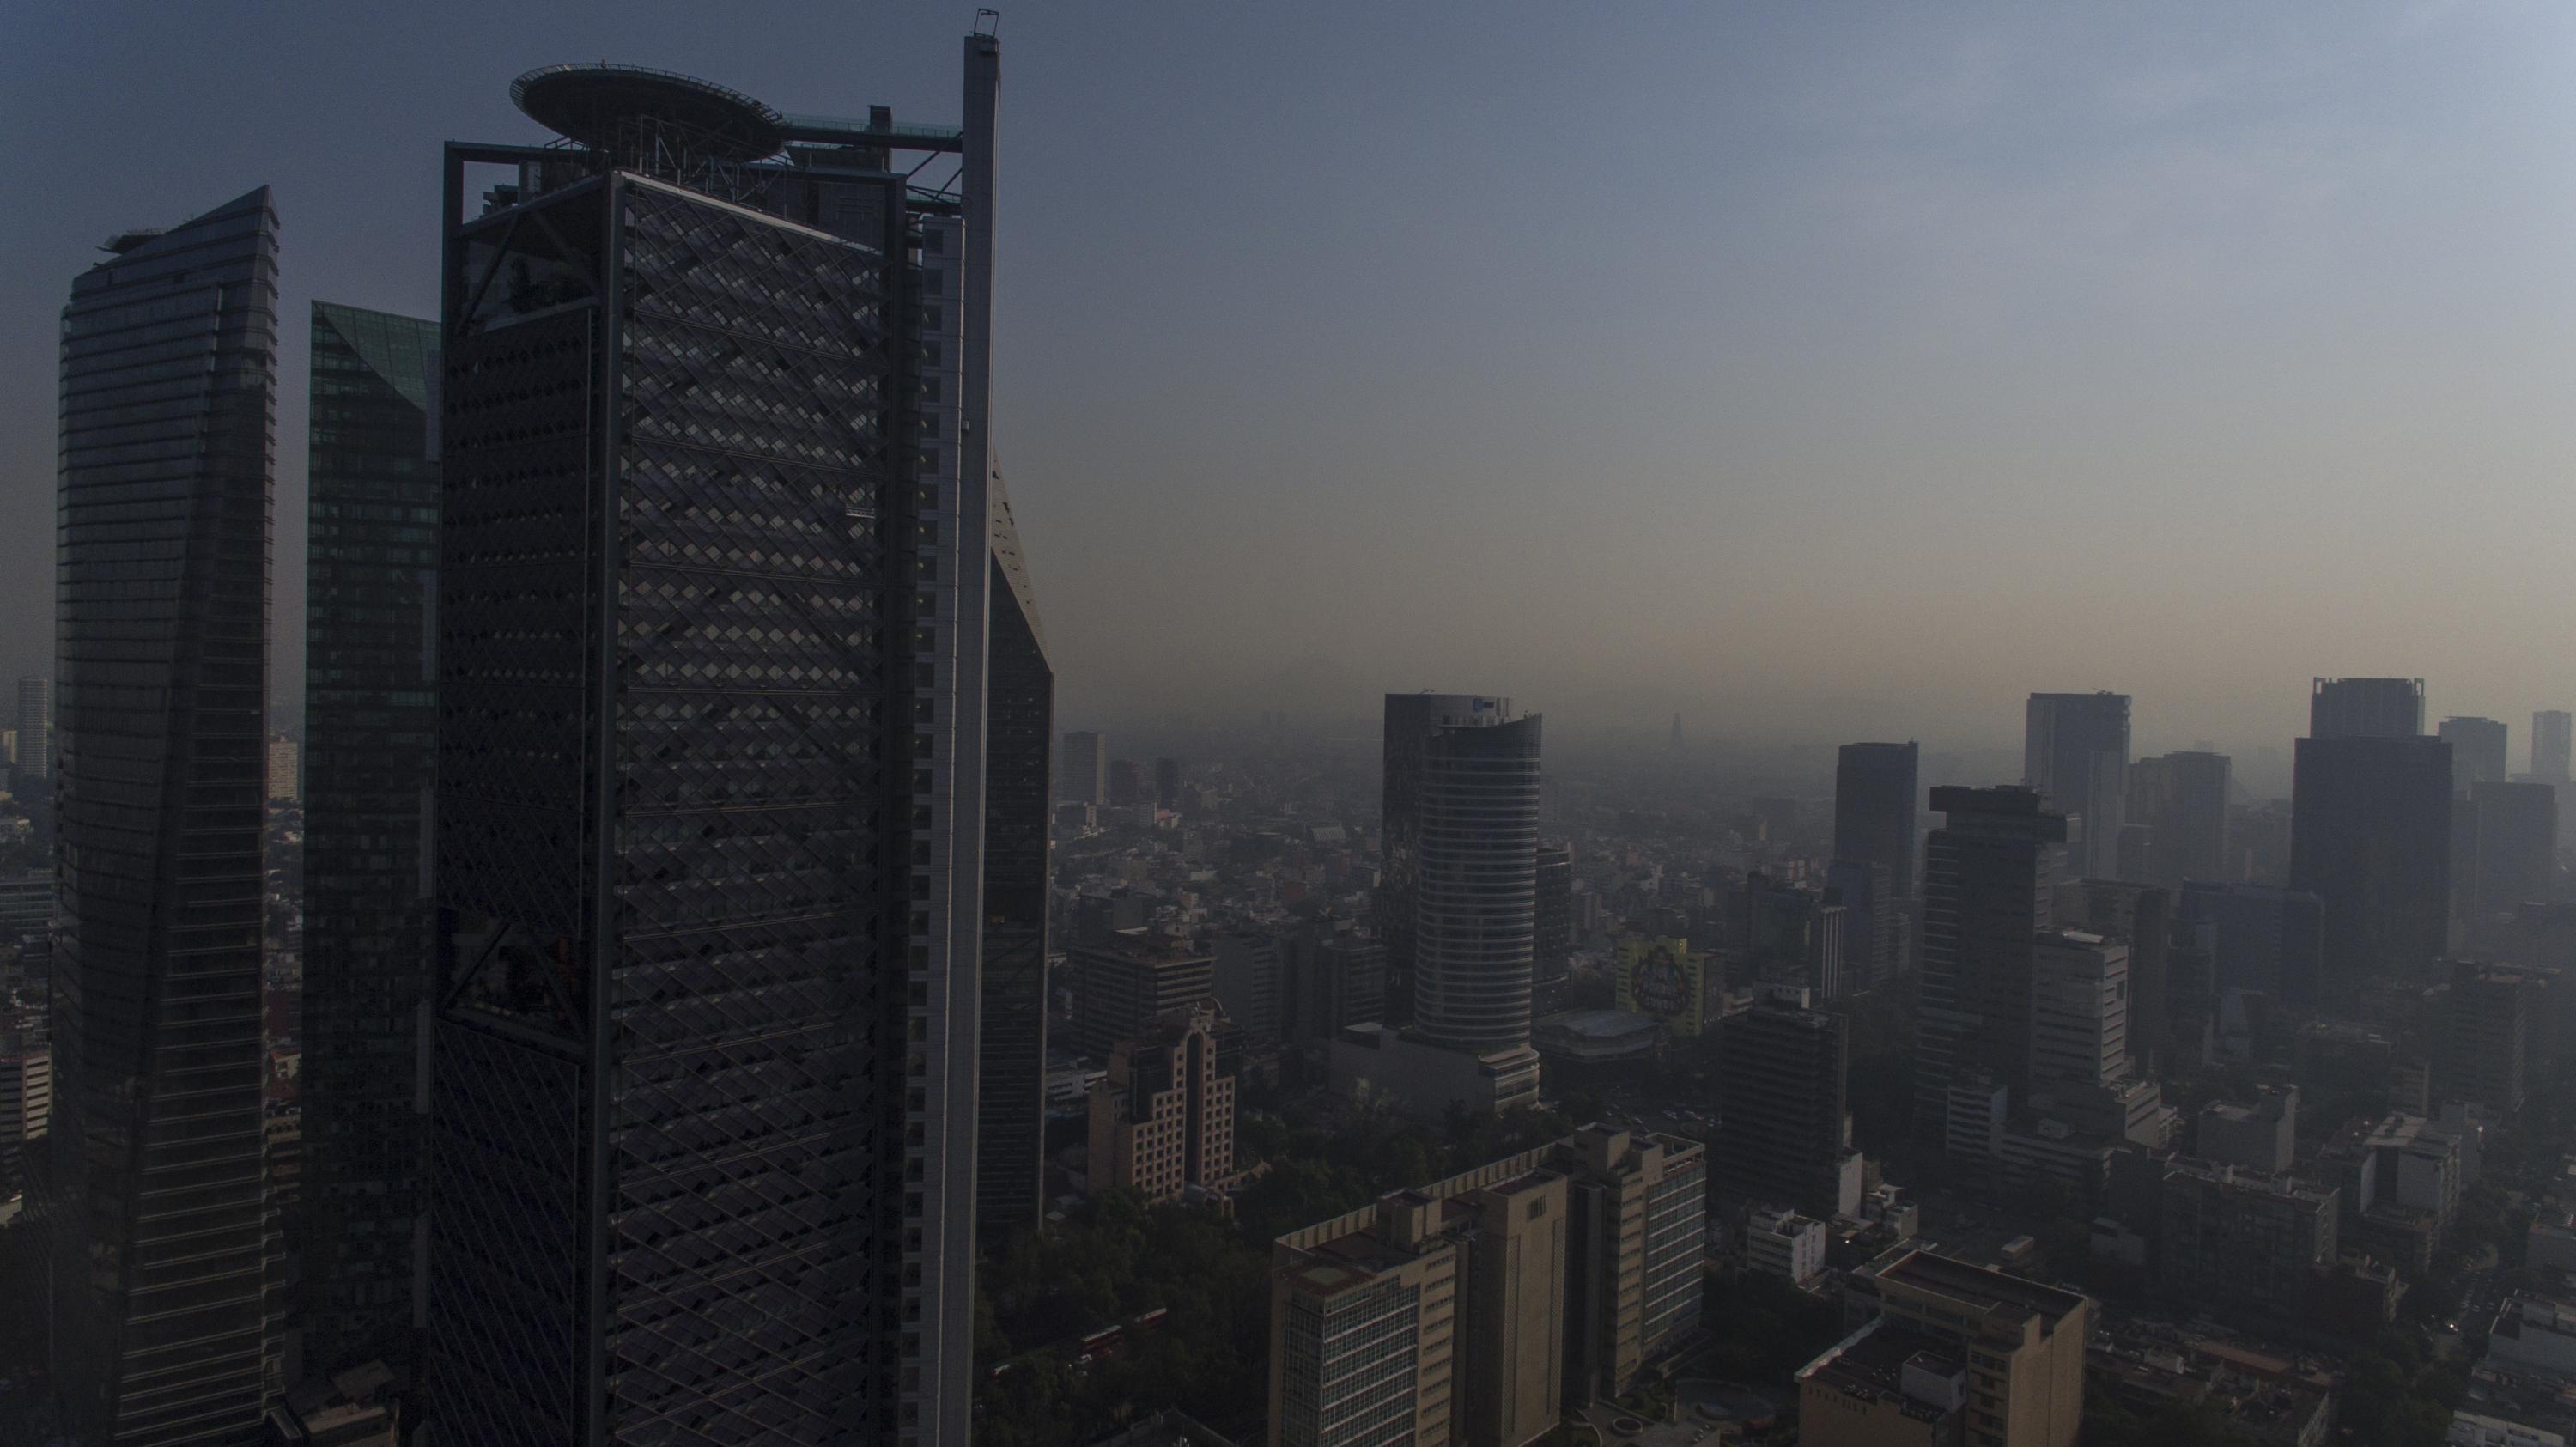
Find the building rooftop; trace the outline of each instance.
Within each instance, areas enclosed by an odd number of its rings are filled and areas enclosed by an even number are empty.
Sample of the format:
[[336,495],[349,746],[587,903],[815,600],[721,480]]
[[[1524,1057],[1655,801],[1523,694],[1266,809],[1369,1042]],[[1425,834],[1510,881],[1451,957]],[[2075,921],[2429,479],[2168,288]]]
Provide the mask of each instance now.
[[1933,1335],[1880,1316],[1800,1369],[1795,1375],[1800,1382],[1816,1380],[1845,1394],[1866,1401],[1901,1401],[1908,1416],[1935,1421],[1943,1414],[1941,1407],[1912,1397],[1904,1390],[1907,1366],[1936,1375],[1948,1375],[1964,1370],[1951,1345]]
[[1887,1265],[1868,1268],[1868,1274],[1885,1283],[1898,1284],[1969,1304],[1990,1313],[2001,1311],[2033,1311],[2052,1324],[2085,1305],[2084,1296],[1915,1248]]

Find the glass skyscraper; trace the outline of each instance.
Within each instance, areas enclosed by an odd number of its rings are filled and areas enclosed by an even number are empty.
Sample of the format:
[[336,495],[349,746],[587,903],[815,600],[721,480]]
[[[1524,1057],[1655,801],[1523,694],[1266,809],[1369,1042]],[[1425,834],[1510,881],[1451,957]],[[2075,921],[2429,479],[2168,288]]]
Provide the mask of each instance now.
[[1541,725],[1540,716],[1489,715],[1439,724],[1424,742],[1417,804],[1414,944],[1416,967],[1415,1027],[1422,1041],[1441,1046],[1479,1051],[1521,1049],[1529,1045],[1533,1008]]
[[57,596],[58,900],[53,1021],[58,1258],[54,1294],[59,1384],[82,1440],[131,1445],[265,1441],[263,1415],[278,1386],[271,1290],[275,1273],[263,1139],[262,964],[264,749],[277,327],[277,219],[264,187],[170,230],[126,232],[75,282],[62,318]]
[[423,832],[436,742],[431,639],[438,551],[439,480],[430,423],[438,354],[437,323],[317,302],[311,317],[311,354],[302,1049],[304,1216],[293,1239],[302,1257],[298,1297],[307,1375],[379,1358],[400,1366],[411,1360],[422,1125],[415,1103],[420,1011],[431,966],[433,930]]
[[[977,1019],[984,930],[989,605],[993,602],[986,405],[996,41],[967,38],[963,128],[788,116],[717,85],[622,66],[551,67],[520,78],[513,98],[572,145],[448,147],[440,441],[442,474],[435,888],[439,955],[431,1070],[426,1375],[441,1433],[476,1443],[816,1444],[963,1441],[968,1433]],[[955,156],[947,186],[914,186],[915,172]]]
[[990,485],[991,582],[986,755],[985,902],[979,1057],[976,1206],[978,1238],[994,1241],[1037,1225],[1042,1213],[1046,1049],[1051,737],[1054,680],[1033,591],[999,470]]

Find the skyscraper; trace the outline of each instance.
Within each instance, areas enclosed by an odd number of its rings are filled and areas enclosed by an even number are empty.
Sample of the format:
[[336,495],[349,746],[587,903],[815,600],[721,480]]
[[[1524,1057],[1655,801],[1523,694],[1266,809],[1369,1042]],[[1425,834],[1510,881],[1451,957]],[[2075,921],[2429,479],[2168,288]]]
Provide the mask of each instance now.
[[[949,1443],[967,1435],[978,993],[985,912],[991,544],[987,402],[997,41],[966,39],[963,129],[788,116],[718,85],[623,66],[555,66],[520,77],[512,97],[569,146],[450,145],[446,156],[437,881],[441,964],[431,1077],[428,1381],[443,1434],[487,1443]],[[955,183],[930,192],[907,177],[943,154],[956,157]],[[467,168],[507,167],[488,189]]]
[[306,818],[301,1095],[305,1184],[300,1307],[308,1372],[331,1373],[373,1358],[411,1366],[423,1127],[416,1110],[419,1019],[435,960],[434,915],[422,836],[435,757],[436,717],[428,636],[437,585],[439,480],[430,412],[438,352],[437,323],[317,302],[312,311],[306,646]]
[[2571,715],[2568,711],[2547,710],[2535,712],[2532,719],[2531,772],[2536,780],[2553,783],[2568,782],[2570,775],[2571,740]]
[[978,1236],[990,1240],[1037,1224],[1042,1211],[1052,790],[1050,778],[1054,677],[1031,581],[1000,470],[991,472],[989,498],[991,570],[984,837],[985,903],[980,1016],[976,1201]]
[[1170,757],[1157,757],[1152,764],[1156,804],[1163,810],[1176,810],[1179,804],[1181,789],[1181,767],[1178,761]]
[[1381,820],[1382,868],[1372,902],[1377,936],[1388,946],[1387,1024],[1410,1024],[1414,1009],[1416,901],[1419,868],[1418,849],[1424,750],[1431,735],[1444,720],[1480,721],[1510,716],[1509,699],[1426,693],[1385,695]]
[[2346,735],[2295,740],[2291,886],[2317,895],[2323,903],[2323,959],[2331,977],[2320,982],[2320,1005],[2340,1009],[2354,1005],[2366,981],[2418,986],[2447,947],[2450,887],[2451,745],[2429,737]]
[[1421,1039],[1435,1045],[1479,1052],[1528,1046],[1532,1014],[1541,725],[1538,714],[1511,720],[1496,714],[1442,723],[1424,740],[1418,801],[1415,946],[1415,1026]]
[[52,703],[52,680],[40,674],[19,677],[15,689],[16,771],[21,787],[52,778],[54,745],[54,717]]
[[2244,990],[2279,996],[2303,1008],[2314,1001],[2322,965],[2323,903],[2312,893],[2252,885],[2193,882],[2184,887],[2176,903],[2175,942],[2206,954],[2212,971],[2211,988],[2216,991]]
[[1846,1153],[1848,1025],[1840,1014],[1810,1008],[1795,991],[1776,993],[1724,1022],[1719,1060],[1719,1127],[1712,1150],[1719,1190],[1750,1201],[1792,1208],[1819,1219],[1830,1219],[1841,1210],[1840,1167]]
[[1934,788],[1930,807],[1945,814],[1945,823],[1927,836],[1916,1079],[1917,1132],[1932,1140],[1948,1140],[1949,1091],[1983,1076],[1999,1085],[2013,1083],[2027,1066],[2032,971],[2037,935],[2052,924],[2052,885],[2068,821],[2045,808],[2042,795],[2028,788]]
[[262,1441],[263,1415],[278,1388],[261,1092],[262,818],[277,327],[277,218],[264,187],[167,231],[128,231],[106,245],[111,255],[76,278],[63,316],[55,678],[59,681],[59,889],[54,960],[55,1165],[62,1206],[54,1299],[60,1386],[82,1439],[135,1445]]
[[1571,948],[1574,874],[1570,847],[1558,844],[1539,847],[1536,857],[1535,876],[1533,966],[1534,987],[1542,992],[1558,991],[1569,980]]
[[2059,927],[2102,935],[2127,950],[2126,981],[2131,997],[2126,1011],[2127,1049],[2145,1075],[2155,1075],[2167,1066],[2170,1056],[2167,1038],[2170,1015],[2168,955],[2172,931],[2173,895],[2159,886],[2089,879],[2061,884],[2054,900],[2053,921]]
[[2148,828],[2148,863],[2139,880],[2175,889],[2185,880],[2219,880],[2227,877],[2228,815],[2231,761],[2226,755],[2188,750],[2135,761],[2128,774],[2128,813],[2131,821]]
[[2310,737],[2321,739],[2353,737],[2412,737],[2424,734],[2424,688],[2422,679],[2388,678],[2319,678],[2312,681]]
[[1835,789],[1833,850],[1835,858],[1886,867],[1889,887],[1897,899],[1912,899],[1917,885],[1915,862],[1919,744],[1855,743],[1842,745],[1838,751]]
[[1062,736],[1060,777],[1058,787],[1063,800],[1097,806],[1107,802],[1108,763],[1104,737],[1096,731],[1067,731]]
[[2047,794],[2051,810],[2068,818],[2067,867],[2072,875],[2109,878],[2118,875],[2118,850],[2125,817],[2125,789],[2130,747],[2130,697],[2099,691],[2091,694],[2032,694],[2027,703],[2023,784]]
[[2507,763],[2508,729],[2502,722],[2478,717],[2457,716],[2440,721],[2436,735],[2453,746],[2453,786],[2457,793],[2466,797],[2477,783],[2508,780]]
[[2471,799],[2475,817],[2472,918],[2483,921],[2514,913],[2523,903],[2550,901],[2555,894],[2557,826],[2557,791],[2547,783],[2480,781]]

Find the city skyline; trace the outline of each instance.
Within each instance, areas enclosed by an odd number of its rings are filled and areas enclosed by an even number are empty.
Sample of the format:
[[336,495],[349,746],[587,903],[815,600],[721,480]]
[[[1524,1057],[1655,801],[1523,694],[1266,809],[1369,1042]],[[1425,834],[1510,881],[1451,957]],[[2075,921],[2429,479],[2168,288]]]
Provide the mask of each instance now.
[[[1275,704],[1255,695],[1325,658],[1355,718],[1377,692],[1445,677],[1507,676],[1572,739],[1615,725],[1659,737],[1680,710],[1694,739],[1922,737],[1932,749],[2009,744],[2032,686],[2130,692],[2140,756],[2211,742],[2234,756],[2298,733],[2300,683],[2316,673],[2427,674],[2434,713],[2522,719],[2576,698],[2576,682],[2467,625],[2474,616],[2539,616],[2569,601],[2544,537],[2571,514],[2547,462],[2576,437],[2529,389],[2573,363],[2555,269],[2576,217],[2521,180],[2555,165],[2566,131],[2550,64],[2576,32],[2555,13],[2388,7],[2219,15],[2192,29],[1981,8],[1934,21],[1827,8],[1793,18],[1649,11],[1574,26],[1540,11],[1372,16],[1355,43],[1331,25],[1148,8],[1086,18],[1009,14],[1025,64],[1008,164],[1029,217],[999,258],[997,303],[1015,338],[996,366],[1006,453],[1048,457],[1064,481],[1023,501],[1069,722]],[[426,166],[447,134],[538,138],[494,97],[511,74],[567,53],[670,67],[809,111],[841,101],[850,68],[908,78],[931,68],[959,17],[829,13],[792,48],[758,32],[675,43],[677,12],[647,6],[556,11],[496,30],[467,8],[412,22],[398,45],[367,24],[176,16],[73,33],[41,16],[21,29],[4,114],[41,133],[85,112],[73,156],[116,154],[81,201],[0,221],[29,279],[77,270],[99,239],[276,178],[293,224],[284,308],[315,297],[418,316],[435,304]],[[52,456],[43,428],[14,427],[0,443],[0,616],[43,616]],[[1169,217],[1130,246],[1085,206],[1097,134],[1155,134]],[[0,285],[0,416],[49,408],[54,298],[16,278]],[[1622,224],[1493,225],[1523,167],[1580,166],[1646,210]],[[1937,566],[1932,546],[2023,524],[2044,500],[2051,529],[2086,530],[2099,545],[1980,577]],[[1387,549],[1471,489],[1486,501],[1469,536],[1406,571]],[[1538,103],[1607,119],[1630,144],[1500,139]],[[1283,420],[1402,396],[1403,424],[1328,445]],[[301,548],[301,403],[281,401],[280,552]],[[2504,539],[2457,526],[2436,499],[2465,484],[2526,524]],[[1497,602],[1458,571],[1494,550],[1527,558],[1530,584]],[[308,84],[244,102],[223,80],[255,54]],[[41,627],[0,635],[0,677],[44,671]],[[295,714],[296,639],[279,638],[280,717]],[[2469,580],[2452,590],[2386,590],[2388,569]],[[2277,340],[2234,362],[2234,333],[2259,320]],[[1334,256],[1356,246],[1377,257],[1356,290]],[[1373,218],[1365,230],[1330,220],[1336,191]],[[902,78],[888,99],[919,112],[935,93]],[[1678,168],[1705,181],[1675,191],[1636,183]]]

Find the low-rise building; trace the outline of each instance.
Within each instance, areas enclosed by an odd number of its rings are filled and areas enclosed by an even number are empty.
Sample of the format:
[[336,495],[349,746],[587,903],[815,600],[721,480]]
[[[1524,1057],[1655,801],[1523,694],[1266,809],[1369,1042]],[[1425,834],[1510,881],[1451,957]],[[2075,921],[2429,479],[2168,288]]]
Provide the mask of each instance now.
[[2211,1102],[2197,1117],[2194,1153],[2200,1159],[2269,1174],[2289,1171],[2294,1157],[2298,1090],[2294,1085],[2260,1087],[2253,1102]]
[[1824,1222],[1786,1210],[1757,1209],[1748,1214],[1745,1232],[1745,1263],[1748,1270],[1788,1280],[1793,1285],[1804,1286],[1824,1271],[1828,1233]]
[[2564,1302],[2534,1294],[2518,1292],[2508,1297],[2495,1317],[2489,1335],[2485,1365],[2545,1375],[2576,1386],[2576,1302]]
[[1796,1377],[1800,1400],[1799,1447],[1959,1447],[1965,1439],[1970,1374],[1956,1341],[1883,1317],[1874,1319],[1799,1370]]
[[2446,1447],[2568,1447],[2568,1438],[2563,1434],[2500,1417],[2473,1412],[2463,1408],[2454,1412],[2445,1441]]
[[2085,1352],[2093,1303],[2086,1297],[1920,1249],[1907,1248],[1861,1268],[1846,1280],[1846,1314],[1863,1318],[1874,1313],[1945,1342],[1968,1369],[1965,1427],[1969,1442],[1997,1447],[2074,1447],[2083,1413]]

